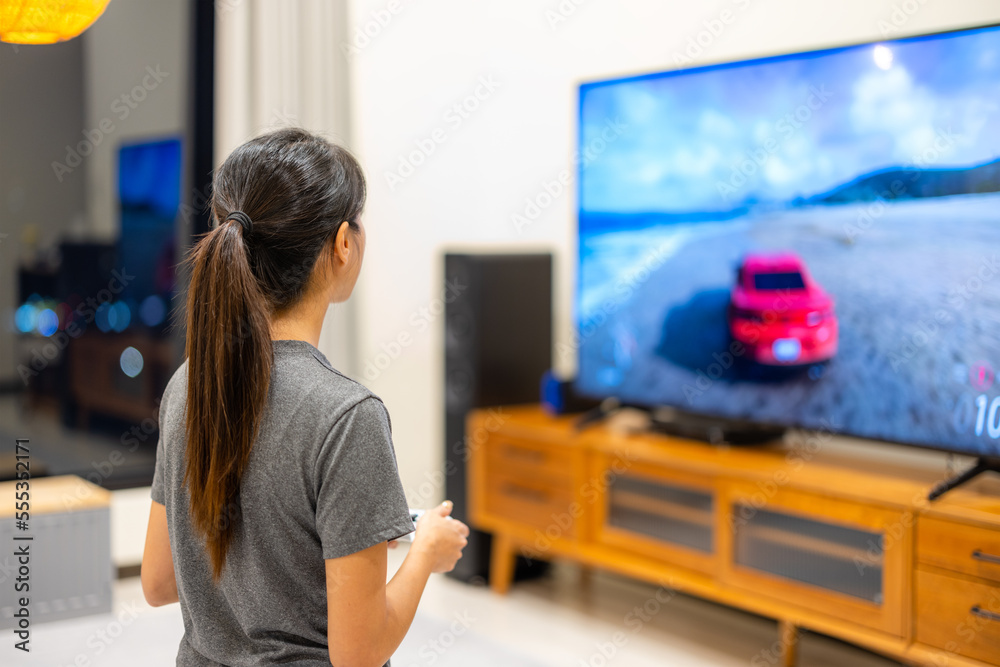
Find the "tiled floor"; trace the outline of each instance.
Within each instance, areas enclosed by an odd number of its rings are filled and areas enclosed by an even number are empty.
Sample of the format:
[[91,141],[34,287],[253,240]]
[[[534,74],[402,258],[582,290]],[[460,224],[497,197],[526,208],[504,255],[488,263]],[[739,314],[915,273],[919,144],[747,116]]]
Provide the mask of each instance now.
[[[657,587],[616,576],[596,573],[589,586],[582,586],[578,571],[569,564],[555,567],[546,578],[516,584],[508,596],[498,597],[485,588],[468,586],[436,574],[428,585],[414,626],[393,660],[394,667],[470,667],[602,667],[623,666],[632,667],[760,667],[778,664],[776,623],[680,594],[669,598],[662,592],[646,622],[629,613],[657,598]],[[13,667],[68,667],[75,664],[91,667],[165,667],[172,665],[182,630],[178,605],[152,609],[145,604],[137,577],[116,581],[113,613],[35,626],[30,656],[14,651],[9,633],[0,648],[0,664]],[[887,667],[897,664],[830,639],[808,634],[804,636],[800,664],[804,667]],[[405,555],[405,547],[390,552],[390,572],[394,571]]]

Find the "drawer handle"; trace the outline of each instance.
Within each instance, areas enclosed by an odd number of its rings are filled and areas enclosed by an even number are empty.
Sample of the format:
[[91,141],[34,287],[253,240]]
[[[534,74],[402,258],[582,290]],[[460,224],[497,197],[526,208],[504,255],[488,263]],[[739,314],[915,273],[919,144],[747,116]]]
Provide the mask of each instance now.
[[973,551],[971,555],[973,559],[979,560],[990,563],[1000,565],[1000,556],[997,556],[985,553],[977,549]]
[[549,494],[544,491],[535,489],[512,483],[506,483],[502,488],[502,492],[506,495],[523,497],[535,502],[546,503],[549,498]]
[[979,605],[975,605],[970,609],[970,613],[976,616],[992,621],[1000,621],[1000,614],[995,613],[982,609]]
[[536,462],[542,462],[547,458],[545,452],[509,444],[504,447],[504,453],[510,458],[518,458]]

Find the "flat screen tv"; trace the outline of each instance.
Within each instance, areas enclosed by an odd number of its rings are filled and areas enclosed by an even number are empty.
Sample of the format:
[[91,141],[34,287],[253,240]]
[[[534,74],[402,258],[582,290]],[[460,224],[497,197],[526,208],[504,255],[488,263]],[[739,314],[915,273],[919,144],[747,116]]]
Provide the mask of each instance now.
[[575,308],[578,330],[578,391],[647,406],[669,406],[698,415],[838,433],[992,457],[1000,456],[1000,125],[1000,27],[994,26],[586,83],[579,88],[579,274]]
[[[109,314],[116,330],[123,326],[143,326],[151,330],[162,332],[168,324],[168,311],[175,286],[176,240],[176,220],[179,212],[182,165],[181,141],[175,137],[123,145],[118,152],[118,190],[121,220],[121,234],[119,242],[119,264],[129,278],[122,295],[124,308],[117,306]],[[103,320],[99,312],[97,322],[100,327]]]

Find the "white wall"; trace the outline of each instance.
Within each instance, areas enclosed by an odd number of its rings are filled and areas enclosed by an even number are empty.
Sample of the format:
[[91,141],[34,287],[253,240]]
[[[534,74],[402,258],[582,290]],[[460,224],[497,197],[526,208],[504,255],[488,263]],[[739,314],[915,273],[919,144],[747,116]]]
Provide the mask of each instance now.
[[[358,366],[362,371],[388,343],[407,331],[413,340],[384,371],[366,382],[385,400],[392,415],[397,453],[410,502],[427,505],[441,496],[425,497],[430,471],[440,469],[443,447],[442,365],[443,331],[440,319],[424,333],[410,323],[411,314],[432,302],[442,286],[441,253],[446,246],[548,246],[557,253],[556,340],[569,343],[575,245],[573,184],[520,233],[510,219],[571,161],[576,127],[576,84],[582,80],[672,68],[692,39],[706,44],[694,60],[699,64],[817,48],[1000,21],[1000,4],[990,0],[727,0],[698,2],[622,0],[437,0],[349,0],[348,37],[357,50],[351,57],[353,142],[369,174],[370,195],[366,219],[369,238],[364,269],[357,293]],[[421,142],[429,140],[437,127],[444,139],[409,178],[391,188],[385,177]],[[450,123],[449,109],[476,90],[483,76],[499,83],[467,118]],[[570,371],[575,359],[557,356],[559,367]]]

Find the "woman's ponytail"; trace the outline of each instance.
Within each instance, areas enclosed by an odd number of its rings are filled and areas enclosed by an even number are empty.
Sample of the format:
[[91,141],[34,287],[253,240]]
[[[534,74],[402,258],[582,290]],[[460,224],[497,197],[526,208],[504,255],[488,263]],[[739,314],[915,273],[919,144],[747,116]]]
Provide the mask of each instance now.
[[255,137],[235,149],[215,172],[210,211],[219,224],[196,244],[186,259],[191,278],[186,304],[187,408],[184,483],[188,490],[193,527],[204,539],[215,583],[221,578],[229,548],[241,522],[240,484],[267,406],[273,357],[270,318],[295,306],[305,293],[318,258],[345,221],[355,228],[365,202],[366,188],[362,168],[348,151],[300,128],[286,128]]
[[241,479],[266,407],[272,362],[272,343],[270,334],[267,301],[251,268],[247,239],[249,228],[235,216],[217,227],[195,246],[190,257],[191,278],[187,300],[186,353],[188,360],[186,427],[186,462],[184,478],[191,499],[190,508],[194,528],[204,536],[215,582],[221,578],[227,552],[240,516],[239,493]]

